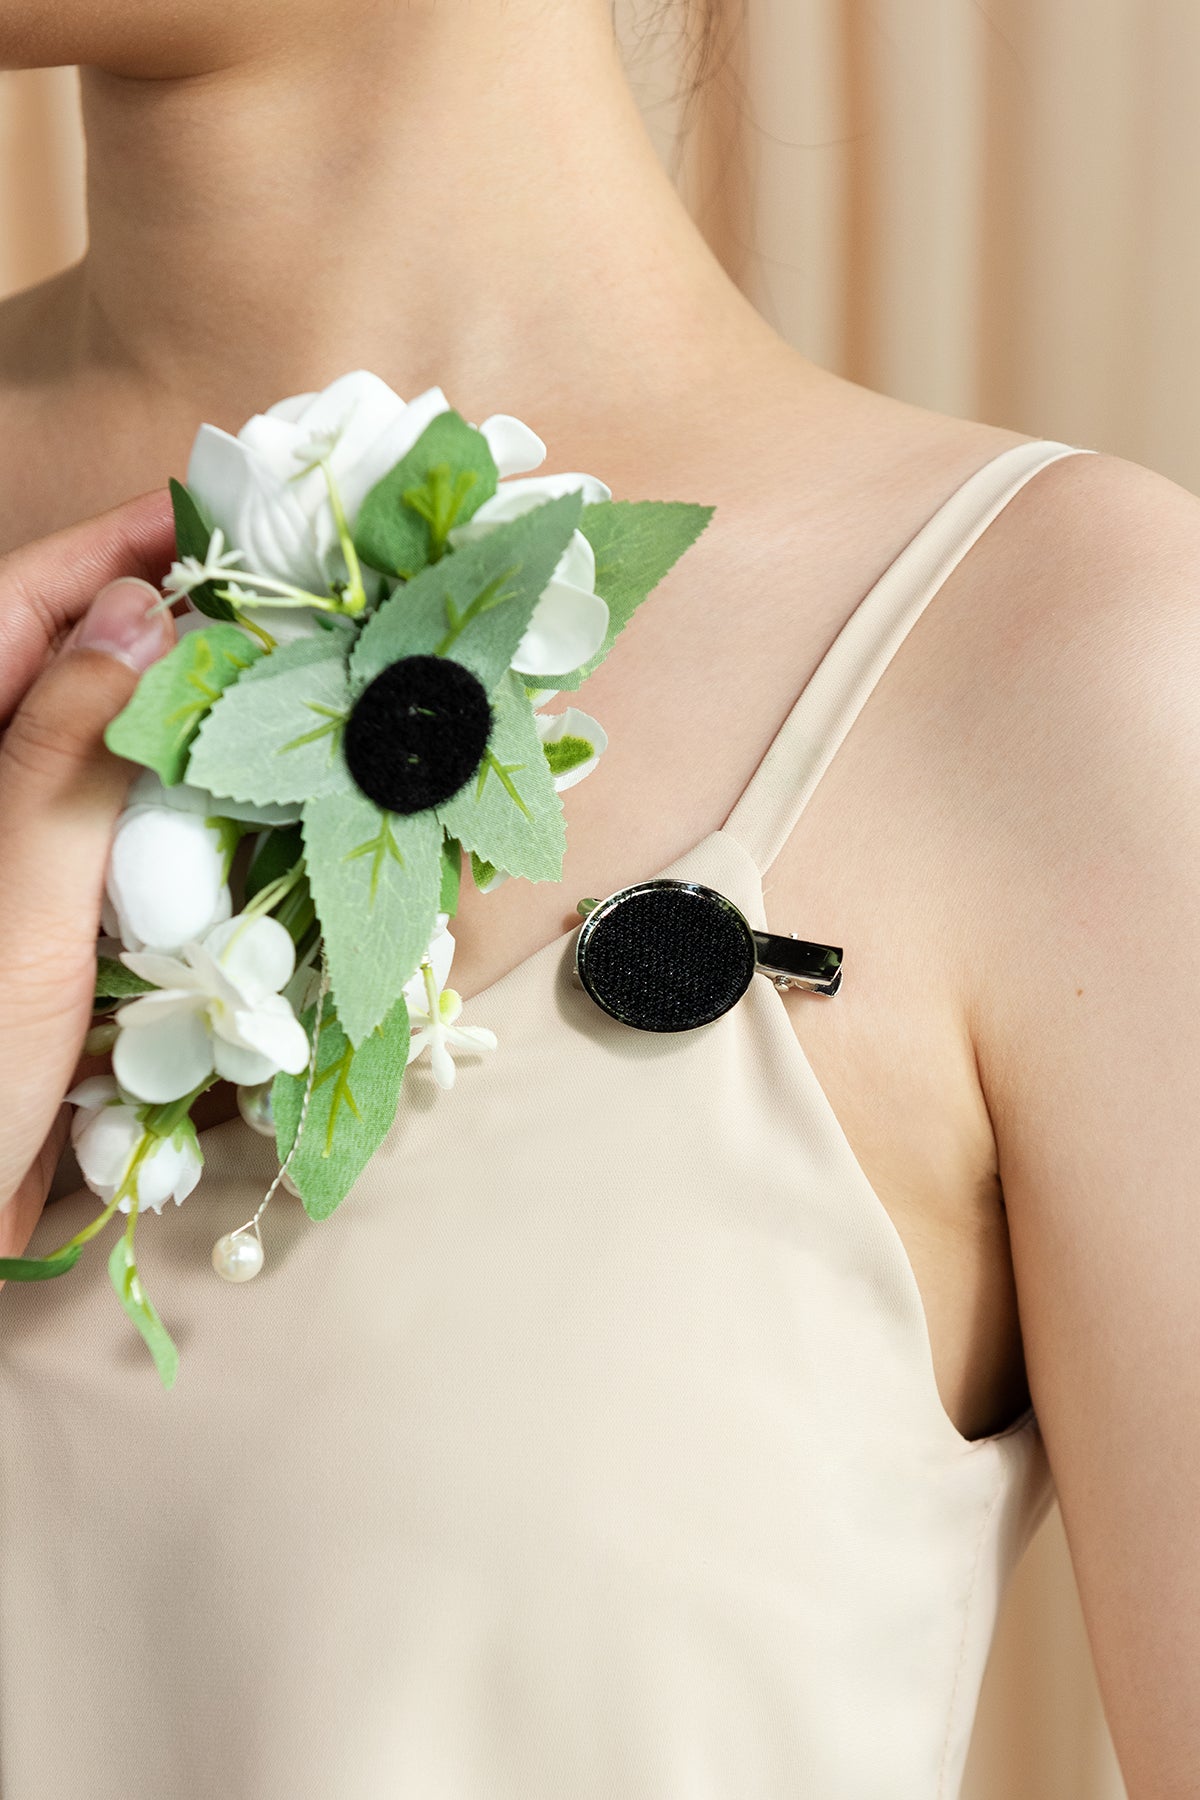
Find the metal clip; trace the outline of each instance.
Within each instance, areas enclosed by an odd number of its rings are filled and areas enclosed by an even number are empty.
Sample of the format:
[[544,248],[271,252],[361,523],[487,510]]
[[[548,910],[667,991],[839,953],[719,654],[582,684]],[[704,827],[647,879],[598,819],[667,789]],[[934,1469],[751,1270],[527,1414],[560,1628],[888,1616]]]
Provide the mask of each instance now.
[[612,1017],[643,1030],[676,1031],[710,1023],[743,996],[754,973],[763,973],[780,991],[793,988],[831,997],[841,988],[842,949],[752,928],[742,911],[719,891],[700,883],[658,877],[617,891],[603,900],[587,897],[576,906],[584,922],[576,941],[574,979]]

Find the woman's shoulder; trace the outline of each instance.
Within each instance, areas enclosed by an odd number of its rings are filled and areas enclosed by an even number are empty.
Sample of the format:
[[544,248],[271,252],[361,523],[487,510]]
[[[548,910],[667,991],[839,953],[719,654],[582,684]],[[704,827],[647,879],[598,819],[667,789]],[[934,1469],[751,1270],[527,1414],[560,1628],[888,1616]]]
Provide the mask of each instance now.
[[[1169,809],[1200,796],[1200,499],[1166,476],[1086,445],[1069,445],[1074,451],[1036,469],[972,545],[928,612],[926,696],[936,699],[943,742],[964,776],[960,795],[976,831],[993,831],[993,852],[1008,863],[991,868],[1021,888],[1035,873],[1040,884],[1082,873],[1134,818],[1167,831]],[[898,480],[927,484],[930,468],[943,470],[946,497],[1006,450],[1046,441],[884,402],[879,416],[896,435]]]
[[[1012,683],[1034,703],[1064,701],[1078,686],[1125,718],[1141,699],[1165,704],[1166,694],[1154,685],[1156,665],[1173,654],[1178,667],[1195,655],[1200,628],[1200,499],[1166,475],[1085,444],[1067,442],[1059,447],[1076,451],[1039,466],[975,541],[946,589],[950,604],[938,607],[939,625],[953,630],[952,614],[962,614],[971,668],[978,672],[982,648],[998,701]],[[829,434],[856,446],[864,478],[877,494],[901,496],[911,518],[928,519],[992,461],[1023,446],[1058,443],[977,421],[955,418],[839,382],[830,415],[839,421]]]
[[978,543],[961,575],[964,629],[959,644],[971,691],[956,720],[961,770],[950,765],[971,865],[959,952],[970,1041],[995,1138],[1013,1256],[1028,1377],[1069,1535],[1094,1651],[1127,1743],[1165,1773],[1168,1754],[1127,1695],[1181,1691],[1177,1671],[1196,1667],[1195,1615],[1182,1597],[1196,1583],[1197,1563],[1188,1505],[1200,1479],[1195,1436],[1177,1428],[1195,1409],[1194,1341],[1200,1241],[1196,1228],[1197,1070],[1200,1066],[1200,975],[1195,926],[1200,857],[1200,501],[1169,479],[1113,455],[1070,456],[1039,472]]

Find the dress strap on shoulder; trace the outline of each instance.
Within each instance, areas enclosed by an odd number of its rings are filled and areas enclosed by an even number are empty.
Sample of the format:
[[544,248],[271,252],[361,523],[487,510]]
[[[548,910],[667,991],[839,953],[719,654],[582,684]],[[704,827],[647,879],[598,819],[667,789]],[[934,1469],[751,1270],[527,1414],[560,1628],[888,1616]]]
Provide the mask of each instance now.
[[722,829],[746,848],[764,874],[779,853],[821,779],[883,673],[923,611],[995,518],[1038,471],[1065,456],[1092,453],[1055,441],[1039,440],[1019,444],[994,458],[959,487],[900,554],[850,615],[791,709]]

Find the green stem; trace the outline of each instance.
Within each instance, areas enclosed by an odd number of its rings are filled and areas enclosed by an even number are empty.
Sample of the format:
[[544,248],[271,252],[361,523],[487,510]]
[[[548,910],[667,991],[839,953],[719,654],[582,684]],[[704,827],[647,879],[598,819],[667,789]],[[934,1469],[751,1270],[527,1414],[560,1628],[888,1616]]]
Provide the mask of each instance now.
[[[302,856],[286,873],[264,887],[245,905],[242,919],[246,922],[272,912],[296,887],[305,874],[305,863]],[[230,939],[230,945],[234,942],[243,927],[239,927],[239,931]]]
[[354,615],[361,613],[366,607],[366,596],[361,567],[349,528],[340,494],[328,460],[323,458],[320,465],[325,478],[340,546],[349,573],[349,586],[342,603],[345,611]]
[[155,1139],[169,1139],[189,1114],[194,1101],[217,1083],[218,1078],[215,1073],[207,1077],[190,1092],[171,1102],[147,1105],[140,1109],[139,1115],[146,1131]]
[[131,1198],[131,1217],[137,1214],[137,1172],[155,1141],[154,1134],[144,1131],[128,1160],[120,1182],[112,1198],[101,1212],[69,1240],[50,1253],[48,1260],[61,1256],[76,1246],[80,1247],[98,1234],[117,1210],[121,1201],[127,1197]]
[[254,636],[261,643],[268,654],[278,647],[276,639],[264,629],[257,624],[243,612],[234,607],[236,622]]
[[[237,570],[236,575],[239,583],[263,589],[262,594],[253,596],[255,606],[285,608],[296,606],[308,606],[334,613],[342,613],[347,609],[332,595],[317,595],[276,579],[247,571]],[[245,604],[246,596],[226,587],[216,589],[221,598],[226,599],[236,610],[239,604]]]

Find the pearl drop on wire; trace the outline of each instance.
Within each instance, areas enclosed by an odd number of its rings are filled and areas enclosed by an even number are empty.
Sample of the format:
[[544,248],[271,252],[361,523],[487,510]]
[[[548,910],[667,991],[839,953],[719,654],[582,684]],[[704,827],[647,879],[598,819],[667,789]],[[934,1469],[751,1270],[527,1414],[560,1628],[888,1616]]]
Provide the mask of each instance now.
[[246,1281],[257,1275],[263,1266],[264,1255],[262,1243],[255,1234],[243,1230],[222,1236],[214,1246],[212,1257],[214,1269],[225,1280],[233,1283]]
[[[328,971],[323,966],[316,1004],[307,1079],[295,1135],[291,1148],[255,1214],[246,1223],[217,1240],[212,1253],[213,1268],[220,1277],[230,1283],[242,1283],[256,1276],[263,1267],[264,1253],[258,1224],[273,1195],[281,1185],[299,1198],[299,1192],[287,1170],[299,1146],[314,1086],[323,1006],[328,986]],[[245,1124],[264,1135],[274,1136],[274,1124],[271,1114],[270,1083],[257,1088],[238,1088],[238,1106]]]

